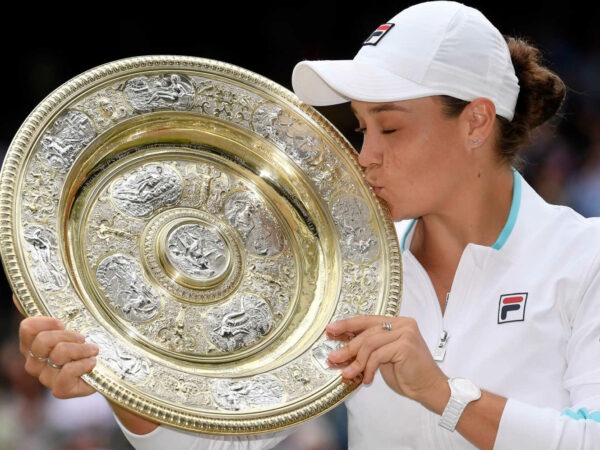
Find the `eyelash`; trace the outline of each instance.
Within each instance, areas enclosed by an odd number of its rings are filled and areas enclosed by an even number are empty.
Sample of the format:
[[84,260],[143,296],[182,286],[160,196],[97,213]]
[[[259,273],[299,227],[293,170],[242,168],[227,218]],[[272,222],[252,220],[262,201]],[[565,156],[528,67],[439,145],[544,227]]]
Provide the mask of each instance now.
[[[366,132],[366,127],[359,127],[354,129],[355,132],[364,135]],[[397,130],[395,129],[391,129],[389,130],[382,130],[382,134],[391,134],[395,132]]]

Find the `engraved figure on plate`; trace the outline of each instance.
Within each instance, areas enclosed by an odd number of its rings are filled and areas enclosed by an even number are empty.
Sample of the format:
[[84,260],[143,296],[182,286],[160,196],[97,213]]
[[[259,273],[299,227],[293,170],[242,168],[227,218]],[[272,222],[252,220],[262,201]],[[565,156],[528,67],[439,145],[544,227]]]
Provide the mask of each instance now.
[[213,230],[206,226],[198,224],[187,224],[179,227],[168,237],[168,246],[170,254],[176,267],[186,274],[199,279],[208,279],[220,274],[226,269],[228,260],[226,252],[226,242]]
[[103,259],[96,271],[96,276],[99,284],[105,291],[113,306],[122,317],[133,322],[143,322],[152,319],[159,311],[160,300],[158,295],[144,279],[139,266],[132,258],[119,254],[114,254]]
[[58,259],[55,252],[57,248],[57,241],[56,237],[52,231],[44,227],[36,225],[32,225],[24,230],[24,238],[26,243],[26,247],[32,259],[33,274],[42,288],[48,291],[58,291],[67,285],[67,275],[65,270]]
[[144,166],[131,172],[121,179],[114,183],[112,190],[112,197],[119,209],[134,217],[147,217],[159,208],[176,203],[181,196],[183,189],[181,179],[175,171],[167,165],[155,163]]
[[145,358],[136,355],[122,348],[113,337],[109,336],[105,331],[101,329],[94,328],[85,331],[86,341],[98,345],[99,349],[99,358],[114,372],[121,378],[136,383],[140,383],[146,380],[150,375],[150,362]]
[[286,393],[280,381],[271,376],[265,375],[259,375],[251,379],[241,380],[218,380],[213,385],[212,393],[216,403],[224,409],[236,411],[254,408],[267,405],[278,404],[282,402]]
[[250,193],[245,191],[237,191],[227,199],[224,206],[224,212],[230,224],[237,229],[246,245],[247,250],[255,254],[262,256],[272,256],[278,254],[283,250],[285,243],[284,237],[282,233],[279,229],[275,220],[261,202],[254,196]]
[[206,315],[204,322],[205,329],[210,340],[219,348],[226,351],[234,351],[251,345],[257,342],[271,330],[273,320],[271,311],[268,305],[263,299],[256,295],[248,293],[236,295],[232,301],[222,306],[212,308]]
[[90,118],[85,114],[74,110],[68,110],[61,115],[55,122],[50,132],[45,133],[41,139],[38,153],[39,157],[46,165],[62,172],[66,172],[70,168],[77,156],[85,146],[91,142],[96,135],[94,125]]
[[149,77],[145,76],[134,78],[130,80],[125,84],[124,91],[125,98],[134,109],[140,112],[147,112],[159,109],[186,110],[191,109],[194,103],[195,92],[191,82],[185,75],[171,73]]
[[373,260],[377,256],[379,249],[378,241],[372,234],[370,220],[371,216],[367,206],[361,199],[351,196],[340,198],[336,201],[332,208],[334,219],[342,238],[341,243],[344,254],[353,261],[358,262],[368,262]]

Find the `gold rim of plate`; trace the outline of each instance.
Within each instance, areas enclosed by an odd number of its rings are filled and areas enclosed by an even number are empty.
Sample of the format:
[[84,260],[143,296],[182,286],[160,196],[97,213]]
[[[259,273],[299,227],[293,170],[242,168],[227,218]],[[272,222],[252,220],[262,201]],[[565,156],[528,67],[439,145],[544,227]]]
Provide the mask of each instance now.
[[341,344],[326,337],[325,326],[332,321],[359,314],[397,315],[402,284],[398,241],[387,209],[366,183],[351,145],[330,122],[283,87],[255,73],[224,62],[185,56],[158,55],[121,59],[92,69],[59,86],[30,113],[11,142],[0,173],[0,249],[5,272],[22,311],[28,316],[53,316],[101,347],[96,368],[83,378],[110,400],[149,419],[178,428],[213,434],[255,433],[280,429],[303,422],[335,407],[357,388],[361,381],[343,382],[338,369],[327,366],[327,353]]

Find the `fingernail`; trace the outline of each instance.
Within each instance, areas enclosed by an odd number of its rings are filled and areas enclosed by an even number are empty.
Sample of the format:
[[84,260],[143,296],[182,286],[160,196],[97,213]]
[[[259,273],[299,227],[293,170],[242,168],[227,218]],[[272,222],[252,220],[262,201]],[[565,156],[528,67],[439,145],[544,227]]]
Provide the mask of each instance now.
[[93,343],[88,343],[89,349],[96,352],[99,352],[99,346],[97,344]]

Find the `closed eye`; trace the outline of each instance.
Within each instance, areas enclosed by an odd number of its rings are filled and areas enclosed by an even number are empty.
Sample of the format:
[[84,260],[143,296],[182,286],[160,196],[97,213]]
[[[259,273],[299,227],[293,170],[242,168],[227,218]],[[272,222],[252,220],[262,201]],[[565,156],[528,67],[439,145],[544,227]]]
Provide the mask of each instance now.
[[[367,130],[366,127],[358,127],[354,129],[355,132],[361,134],[365,134]],[[382,130],[381,133],[384,134],[391,134],[397,131],[397,129],[389,129],[387,130]]]

